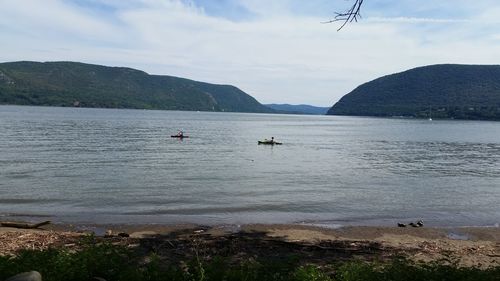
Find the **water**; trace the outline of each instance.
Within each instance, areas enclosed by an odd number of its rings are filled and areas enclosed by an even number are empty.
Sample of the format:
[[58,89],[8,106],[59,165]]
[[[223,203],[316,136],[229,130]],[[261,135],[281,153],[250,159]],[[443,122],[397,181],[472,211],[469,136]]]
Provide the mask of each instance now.
[[[406,222],[423,219],[426,225],[453,226],[490,226],[500,223],[500,122],[440,121],[345,117],[129,110],[0,106],[0,218],[38,220],[46,217],[58,222],[75,223],[189,223],[212,224],[269,223],[303,223],[328,226],[347,225],[393,225],[399,221]],[[257,140],[273,136],[284,144],[280,146],[257,146]],[[192,138],[181,140],[169,138],[181,128]]]

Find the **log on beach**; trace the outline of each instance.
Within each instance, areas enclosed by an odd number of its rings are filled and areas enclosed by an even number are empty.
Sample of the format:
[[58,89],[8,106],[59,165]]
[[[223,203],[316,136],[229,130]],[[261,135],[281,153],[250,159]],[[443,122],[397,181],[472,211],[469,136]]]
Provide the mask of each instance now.
[[33,224],[31,223],[13,222],[1,222],[0,220],[0,226],[3,227],[10,227],[24,229],[36,229],[42,226],[47,225],[51,223],[51,221],[45,221],[38,223]]

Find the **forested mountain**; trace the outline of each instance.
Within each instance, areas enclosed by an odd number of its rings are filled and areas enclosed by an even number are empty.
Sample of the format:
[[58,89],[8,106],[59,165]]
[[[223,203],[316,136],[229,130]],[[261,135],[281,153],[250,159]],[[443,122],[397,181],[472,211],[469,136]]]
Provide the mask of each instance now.
[[329,107],[319,107],[308,105],[302,104],[298,105],[284,104],[266,104],[264,105],[280,112],[286,113],[297,114],[307,114],[322,115],[326,114],[329,109]]
[[422,118],[438,118],[473,119],[484,120],[500,120],[500,65],[458,65],[446,64],[421,67],[382,77],[361,85],[340,99],[327,113],[333,115],[386,116],[404,116]]
[[110,108],[129,108],[175,110],[223,111],[242,112],[275,112],[261,104],[252,97],[234,86],[210,84],[171,76],[150,75],[142,71],[121,67],[110,67],[73,62],[47,62],[43,63],[22,61],[18,62],[0,63],[0,104],[97,107]]

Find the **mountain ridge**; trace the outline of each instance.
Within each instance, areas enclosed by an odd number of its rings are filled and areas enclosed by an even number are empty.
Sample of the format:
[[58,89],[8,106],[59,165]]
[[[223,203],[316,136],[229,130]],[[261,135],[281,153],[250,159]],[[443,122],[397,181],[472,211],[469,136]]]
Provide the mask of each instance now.
[[419,118],[428,118],[432,113],[432,118],[469,119],[478,120],[500,120],[500,65],[474,65],[452,64],[439,64],[414,68],[409,70],[384,76],[363,84],[344,96],[329,110],[327,114],[335,115],[376,116],[386,117],[391,116],[403,116]]
[[276,104],[272,103],[274,104],[264,104],[264,105],[280,112],[286,113],[289,114],[304,114],[321,115],[325,115],[329,109],[331,107],[319,107],[310,105],[302,104],[295,105],[289,104]]
[[179,77],[164,75],[151,75],[143,71],[126,67],[115,67],[66,61],[52,62],[17,61],[13,62],[0,63],[0,104],[95,107],[110,108],[128,108],[147,109],[246,112],[275,113],[275,111],[261,104],[255,99],[235,86],[212,84]]

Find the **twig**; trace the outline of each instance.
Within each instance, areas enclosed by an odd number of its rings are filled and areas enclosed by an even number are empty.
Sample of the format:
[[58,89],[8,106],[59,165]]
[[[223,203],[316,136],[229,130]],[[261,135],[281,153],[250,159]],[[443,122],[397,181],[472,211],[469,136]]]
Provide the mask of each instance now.
[[357,22],[361,17],[360,11],[364,0],[355,0],[354,4],[351,7],[351,8],[344,12],[340,13],[336,12],[335,15],[334,19],[322,23],[331,23],[339,21],[343,21],[343,24],[336,30],[339,31],[348,23],[351,22]]

